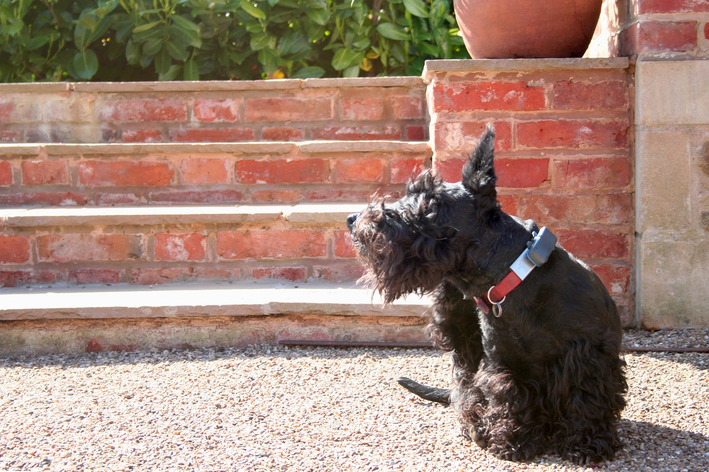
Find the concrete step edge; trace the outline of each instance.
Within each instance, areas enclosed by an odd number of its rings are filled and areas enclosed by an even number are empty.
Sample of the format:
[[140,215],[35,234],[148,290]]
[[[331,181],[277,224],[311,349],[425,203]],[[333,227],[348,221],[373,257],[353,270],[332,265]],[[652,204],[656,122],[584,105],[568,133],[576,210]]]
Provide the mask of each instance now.
[[86,207],[74,208],[61,207],[53,208],[10,208],[0,209],[0,225],[11,228],[54,226],[119,225],[126,224],[135,225],[212,223],[263,223],[281,220],[292,223],[307,224],[344,224],[348,214],[360,211],[365,208],[366,203],[299,203],[291,205],[275,205],[193,206]]
[[286,315],[373,316],[421,316],[430,304],[428,297],[410,296],[389,306],[383,307],[379,296],[353,282],[341,284],[319,282],[281,283],[238,282],[239,283],[159,286],[155,287],[126,285],[54,287],[26,287],[0,290],[0,321],[78,319],[127,319],[201,317],[226,316],[232,317]]
[[430,146],[428,142],[419,141],[374,140],[370,141],[311,141],[289,142],[240,142],[236,143],[216,142],[192,143],[26,143],[0,143],[0,155],[36,155],[40,154],[57,155],[75,154],[80,155],[151,154],[155,153],[176,154],[191,153],[266,154],[286,154],[298,150],[303,153],[374,152],[430,153]]

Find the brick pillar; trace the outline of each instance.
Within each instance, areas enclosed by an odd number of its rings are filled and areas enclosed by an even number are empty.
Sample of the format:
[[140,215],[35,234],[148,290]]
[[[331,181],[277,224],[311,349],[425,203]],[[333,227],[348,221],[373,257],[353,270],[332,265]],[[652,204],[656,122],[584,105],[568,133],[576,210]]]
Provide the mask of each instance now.
[[604,13],[590,55],[602,55],[604,44],[608,55],[623,55],[635,59],[636,98],[634,103],[635,125],[637,289],[637,318],[642,327],[653,328],[696,326],[709,326],[709,250],[709,149],[709,5],[705,0],[609,0],[604,3]]
[[458,181],[465,158],[488,122],[496,127],[496,167],[500,199],[505,211],[550,227],[559,237],[562,245],[591,265],[601,277],[618,304],[626,327],[634,323],[633,248],[633,190],[629,107],[632,99],[632,88],[627,59],[561,59],[537,60],[428,61],[424,75],[427,82],[431,140],[434,153],[434,169],[446,180]]

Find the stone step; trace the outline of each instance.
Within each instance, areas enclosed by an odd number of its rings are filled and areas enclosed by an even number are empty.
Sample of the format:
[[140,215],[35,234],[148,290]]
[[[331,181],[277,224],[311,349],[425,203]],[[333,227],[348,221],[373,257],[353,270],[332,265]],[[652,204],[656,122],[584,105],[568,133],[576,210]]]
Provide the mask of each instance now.
[[432,150],[426,142],[375,141],[357,142],[326,141],[303,142],[190,143],[94,144],[0,144],[0,206],[78,206],[267,203],[366,201],[373,192],[399,193],[414,172],[431,165]]
[[212,284],[164,287],[139,287],[122,284],[108,287],[38,287],[2,289],[0,295],[0,354],[76,352],[242,346],[250,344],[305,341],[334,342],[372,342],[425,343],[423,314],[429,304],[429,299],[413,296],[383,308],[378,296],[355,284],[307,283],[270,283],[239,282],[231,284]]
[[242,280],[275,279],[299,282],[318,280],[332,282],[352,282],[362,275],[362,266],[356,262],[345,221],[348,214],[362,210],[366,203],[300,204],[289,205],[89,207],[75,208],[22,208],[0,209],[0,286],[10,287],[26,285],[67,284],[110,284],[159,285],[168,283],[215,282]]
[[427,139],[425,85],[421,77],[377,77],[341,79],[295,79],[259,81],[134,82],[120,83],[44,83],[0,84],[0,139],[10,142],[233,142],[239,141],[374,140],[383,139],[418,141]]

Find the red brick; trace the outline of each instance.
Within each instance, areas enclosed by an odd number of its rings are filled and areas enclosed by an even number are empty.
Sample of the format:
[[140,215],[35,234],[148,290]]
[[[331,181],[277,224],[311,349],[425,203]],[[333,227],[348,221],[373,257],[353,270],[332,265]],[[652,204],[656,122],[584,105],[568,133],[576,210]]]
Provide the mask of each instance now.
[[105,161],[86,161],[79,164],[79,180],[82,185],[102,187],[107,186],[159,187],[168,185],[172,182],[173,171],[168,163],[142,161],[138,162],[128,161],[109,162]]
[[540,186],[548,180],[549,159],[527,158],[521,158],[519,159],[497,159],[495,162],[495,171],[498,178],[497,187],[522,188],[535,188]]
[[604,158],[561,160],[555,161],[552,166],[552,179],[555,187],[580,189],[589,188],[620,188],[628,186],[632,179],[632,169],[629,159],[624,157]]
[[435,173],[446,182],[460,182],[462,179],[462,169],[467,159],[436,159],[433,164]]
[[342,98],[340,101],[340,116],[342,120],[352,120],[357,121],[374,120],[378,120],[382,119],[384,111],[384,104],[382,98],[374,97],[369,97],[365,98]]
[[[435,146],[436,150],[459,150],[465,152],[472,152],[488,124],[484,122],[470,122],[466,121],[464,122],[436,123],[435,128]],[[509,122],[492,122],[495,129],[495,151],[509,151],[512,147],[512,128]]]
[[122,131],[121,136],[121,141],[127,143],[134,143],[143,142],[147,143],[152,142],[161,142],[165,141],[165,137],[162,131],[153,129],[147,130],[126,130]]
[[637,52],[660,51],[685,51],[693,48],[697,46],[697,23],[694,21],[652,21],[639,23],[637,33]]
[[65,184],[68,184],[68,171],[66,161],[44,160],[39,161],[23,161],[21,166],[23,183],[25,185]]
[[507,213],[511,215],[518,215],[517,199],[516,195],[498,194],[498,201],[500,202],[502,210]]
[[[331,186],[325,189],[309,190],[305,192],[305,199],[309,201],[332,201],[359,202],[368,201],[373,193],[372,190],[359,190],[335,188]],[[392,198],[396,198],[399,194],[397,192],[388,191],[384,193],[392,195]]]
[[216,184],[228,182],[228,161],[224,159],[187,158],[182,161],[181,166],[182,182],[188,184],[193,184],[197,185],[204,184]]
[[13,102],[8,101],[4,102],[0,102],[0,122],[5,122],[26,123],[39,121],[40,117],[38,103],[18,102]]
[[88,198],[83,195],[68,192],[56,193],[44,193],[26,192],[28,193],[0,195],[0,204],[13,206],[28,205],[68,206],[85,206],[88,202]]
[[393,116],[394,119],[424,119],[424,99],[420,96],[391,96],[391,104]]
[[590,266],[600,278],[611,295],[616,296],[627,295],[632,286],[631,282],[632,270],[628,267],[622,265],[604,264],[595,264]]
[[184,191],[162,192],[151,193],[149,196],[151,202],[158,203],[237,203],[243,201],[243,196],[241,192],[234,190],[212,190],[208,191]]
[[86,269],[79,269],[69,271],[69,281],[74,284],[114,284],[120,282],[120,273],[112,270]]
[[336,162],[337,182],[346,183],[378,183],[382,182],[384,175],[384,165],[382,161],[378,159],[356,158],[350,159],[338,159]]
[[226,231],[217,232],[217,255],[224,259],[270,258],[274,259],[323,257],[327,255],[327,244],[323,232],[312,230],[273,230],[269,231],[248,231],[244,232]]
[[128,100],[123,100],[107,101],[101,109],[99,114],[101,120],[110,122],[119,121],[139,122],[158,121],[187,121],[188,117],[187,108],[184,102],[177,100],[143,99],[132,99]]
[[136,269],[131,272],[131,279],[130,283],[136,285],[157,285],[169,283],[188,282],[223,281],[241,279],[241,269],[219,269],[197,268],[192,267],[190,268],[178,268],[140,269]]
[[155,234],[155,259],[163,261],[186,261],[203,260],[205,256],[206,243],[206,239],[204,235],[196,233],[184,234],[162,233]]
[[622,110],[624,111],[628,109],[628,87],[626,83],[622,81],[610,81],[595,83],[575,82],[571,80],[555,82],[552,89],[553,103],[552,108],[566,110]]
[[12,130],[0,130],[0,142],[5,143],[14,143],[22,141],[22,133],[18,131]]
[[300,192],[287,190],[264,190],[262,191],[254,191],[251,196],[251,200],[254,202],[278,202],[287,203],[299,201],[302,198]]
[[541,149],[548,148],[570,148],[574,149],[603,148],[625,148],[628,144],[629,123],[625,121],[553,120],[522,122],[517,124],[517,142],[520,147]]
[[135,204],[146,203],[138,195],[134,194],[105,194],[101,193],[96,195],[96,204],[100,206],[101,205],[116,205]]
[[628,234],[602,230],[585,229],[583,230],[558,230],[556,233],[562,246],[577,257],[584,259],[628,258],[630,250]]
[[411,141],[426,141],[426,128],[423,126],[413,125],[415,126],[406,126],[405,130],[406,136],[406,140]]
[[255,135],[253,129],[243,128],[212,128],[210,129],[196,129],[178,130],[170,133],[171,141],[178,142],[236,142],[253,141]]
[[266,278],[271,279],[283,279],[295,282],[296,281],[304,281],[306,277],[305,272],[305,268],[301,267],[269,267],[267,268],[258,268],[253,270],[252,273],[253,278],[258,279],[262,279]]
[[30,243],[29,238],[20,236],[10,236],[0,235],[0,263],[23,263],[29,261],[30,255]]
[[264,127],[261,132],[261,139],[264,141],[301,141],[305,139],[305,133],[303,129],[284,127]]
[[99,261],[117,261],[132,260],[140,258],[142,254],[141,238],[137,236],[124,234],[57,234],[53,235],[43,235],[37,237],[37,248],[40,261],[52,262]]
[[392,160],[390,164],[391,170],[391,175],[390,179],[391,183],[405,183],[422,172],[425,168],[425,164],[422,159],[418,158],[419,159],[398,159]]
[[12,166],[10,162],[6,161],[0,161],[0,186],[7,186],[12,185],[13,181],[12,170]]
[[52,283],[56,282],[56,274],[50,272],[38,271],[31,270],[33,271],[0,271],[0,287],[15,287],[21,285],[33,284]]
[[637,9],[638,14],[659,13],[680,13],[703,12],[709,12],[709,4],[704,0],[635,0],[635,4]]
[[343,263],[325,266],[313,266],[313,276],[317,279],[326,281],[339,283],[344,282],[350,282],[358,280],[365,272],[363,264],[352,262],[353,263],[341,264]]
[[334,118],[332,100],[328,98],[296,99],[291,98],[256,98],[245,100],[245,120],[250,122],[257,121],[306,121],[329,120]]
[[194,113],[194,117],[197,121],[208,122],[231,122],[238,121],[239,117],[239,110],[242,100],[226,99],[219,100],[205,99],[195,99],[193,107]]
[[390,126],[386,126],[382,128],[361,127],[333,126],[332,127],[316,128],[311,129],[312,138],[316,140],[366,140],[397,140],[401,139],[401,131],[398,127]]
[[535,220],[541,225],[557,225],[580,224],[586,226],[597,224],[625,224],[629,222],[633,213],[632,198],[630,194],[623,193],[619,194],[577,195],[532,195],[520,196],[517,201],[518,205],[518,216],[525,218],[531,218]]
[[545,88],[530,86],[523,82],[469,82],[467,83],[435,83],[433,90],[433,103],[435,112],[458,112],[482,110],[527,111],[543,110],[546,105]]
[[334,253],[335,257],[342,258],[355,258],[356,254],[349,231],[336,231],[333,236],[334,240]]
[[15,102],[0,102],[0,122],[7,122],[12,121],[12,117],[13,113],[16,108]]
[[327,182],[329,173],[328,161],[323,159],[277,160],[254,160],[244,159],[236,162],[235,173],[237,181],[245,184],[268,183],[310,183]]

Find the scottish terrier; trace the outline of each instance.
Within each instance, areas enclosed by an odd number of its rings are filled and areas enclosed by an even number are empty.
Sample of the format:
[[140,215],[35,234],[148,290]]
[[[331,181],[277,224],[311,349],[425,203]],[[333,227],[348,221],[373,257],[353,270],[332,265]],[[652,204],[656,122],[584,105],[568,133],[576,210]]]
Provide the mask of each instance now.
[[434,300],[427,329],[435,345],[452,353],[452,387],[448,389],[429,387],[404,377],[398,383],[424,399],[454,406],[465,436],[503,460],[527,460],[542,453],[556,453],[566,460],[582,463],[611,459],[620,445],[617,429],[627,387],[621,350],[622,328],[617,308],[601,280],[589,267],[562,248],[550,230],[503,212],[498,201],[493,161],[494,130],[489,126],[463,168],[461,183],[446,183],[428,169],[408,183],[405,196],[392,204],[379,197],[361,213],[348,215],[347,222],[358,256],[368,269],[363,279],[379,292],[387,304],[410,293],[431,294]]

